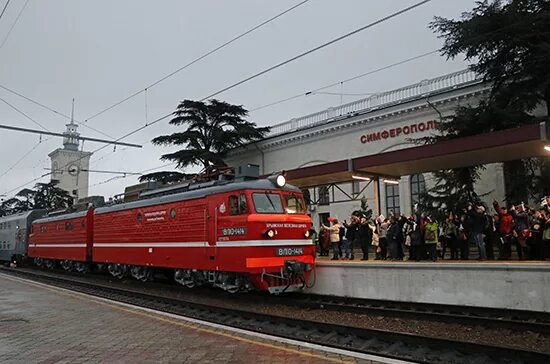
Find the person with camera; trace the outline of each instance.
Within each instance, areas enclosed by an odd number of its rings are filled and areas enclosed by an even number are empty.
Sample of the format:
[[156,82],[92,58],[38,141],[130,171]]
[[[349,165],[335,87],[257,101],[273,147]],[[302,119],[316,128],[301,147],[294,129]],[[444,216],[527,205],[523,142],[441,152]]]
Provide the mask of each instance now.
[[340,229],[341,225],[339,223],[338,219],[333,218],[329,217],[328,220],[331,226],[322,225],[323,228],[329,231],[329,237],[333,250],[333,258],[330,260],[339,260],[340,256],[340,250],[341,236]]
[[486,223],[485,208],[482,206],[478,206],[474,207],[473,203],[469,202],[467,210],[467,214],[470,220],[470,242],[475,244],[478,248],[479,255],[478,258],[480,260],[486,260],[487,256],[483,234],[485,227]]

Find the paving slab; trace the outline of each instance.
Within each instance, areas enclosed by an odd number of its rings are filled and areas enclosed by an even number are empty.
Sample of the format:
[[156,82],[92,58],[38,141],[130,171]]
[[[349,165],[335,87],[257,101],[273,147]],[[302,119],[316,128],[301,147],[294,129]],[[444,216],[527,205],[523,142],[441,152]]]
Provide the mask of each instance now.
[[244,335],[181,320],[127,306],[123,306],[93,297],[19,279],[0,274],[0,363],[41,363],[45,364],[64,363],[198,363],[314,363],[357,362],[359,359]]

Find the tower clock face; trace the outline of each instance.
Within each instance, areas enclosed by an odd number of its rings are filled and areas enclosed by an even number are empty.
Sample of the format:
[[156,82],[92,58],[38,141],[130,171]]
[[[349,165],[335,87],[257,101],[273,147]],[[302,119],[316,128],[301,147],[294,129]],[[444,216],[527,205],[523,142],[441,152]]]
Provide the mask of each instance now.
[[78,166],[76,165],[70,165],[68,168],[68,170],[69,174],[74,176],[78,174],[79,170]]

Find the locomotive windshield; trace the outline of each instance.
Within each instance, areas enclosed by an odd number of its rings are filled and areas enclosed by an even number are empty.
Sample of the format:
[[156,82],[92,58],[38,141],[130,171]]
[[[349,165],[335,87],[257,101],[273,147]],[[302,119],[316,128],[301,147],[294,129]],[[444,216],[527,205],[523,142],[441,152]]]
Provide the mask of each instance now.
[[294,194],[288,195],[290,194],[285,194],[284,197],[285,198],[286,212],[289,214],[305,214],[306,210],[305,205],[303,199],[299,196]]
[[253,193],[252,196],[254,204],[255,209],[257,213],[283,213],[283,207],[280,194],[264,192],[266,193]]

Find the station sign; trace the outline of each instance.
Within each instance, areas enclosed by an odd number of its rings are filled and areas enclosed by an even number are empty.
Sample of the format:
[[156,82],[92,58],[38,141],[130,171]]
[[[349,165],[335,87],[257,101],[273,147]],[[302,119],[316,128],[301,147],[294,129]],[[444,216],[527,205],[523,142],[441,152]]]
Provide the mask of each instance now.
[[429,121],[424,121],[413,124],[408,125],[401,127],[397,127],[393,128],[361,135],[359,140],[364,144],[398,137],[401,135],[408,135],[435,129],[439,128],[439,123],[433,119]]

